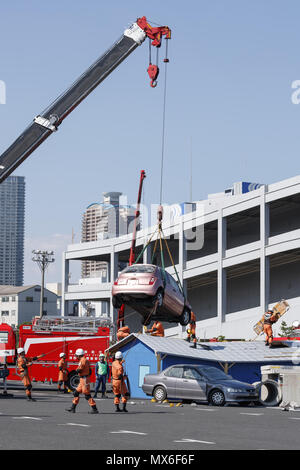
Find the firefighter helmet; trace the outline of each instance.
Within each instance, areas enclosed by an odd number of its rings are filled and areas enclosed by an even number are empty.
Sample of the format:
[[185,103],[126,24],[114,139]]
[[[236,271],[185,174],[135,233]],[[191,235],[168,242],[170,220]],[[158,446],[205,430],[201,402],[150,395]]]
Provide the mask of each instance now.
[[25,352],[24,348],[21,347],[17,349],[17,353],[20,354]]
[[66,355],[63,351],[62,354],[61,352],[59,356],[62,357],[66,356]]
[[80,348],[76,350],[75,355],[78,356],[83,356],[84,354],[84,350]]
[[123,357],[123,355],[121,351],[117,351],[115,355],[115,359],[122,359]]

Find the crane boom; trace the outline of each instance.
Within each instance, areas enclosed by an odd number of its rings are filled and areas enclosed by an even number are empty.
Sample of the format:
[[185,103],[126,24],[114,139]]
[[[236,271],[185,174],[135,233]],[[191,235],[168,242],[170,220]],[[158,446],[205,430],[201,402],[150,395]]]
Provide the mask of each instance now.
[[125,30],[123,36],[108,50],[98,59],[61,95],[44,111],[39,115],[35,117],[33,121],[25,130],[0,157],[0,183],[4,181],[39,145],[58,129],[59,126],[66,117],[127,57],[140,45],[141,45],[147,36],[152,40],[152,45],[156,47],[160,47],[162,34],[166,36],[166,40],[170,38],[170,31],[168,27],[152,28],[147,22],[146,18],[142,17]]

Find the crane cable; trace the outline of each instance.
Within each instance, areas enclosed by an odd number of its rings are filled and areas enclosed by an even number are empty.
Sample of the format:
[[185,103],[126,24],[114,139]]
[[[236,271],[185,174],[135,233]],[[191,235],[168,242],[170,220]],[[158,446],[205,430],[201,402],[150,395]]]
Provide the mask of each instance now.
[[164,85],[163,104],[162,130],[161,154],[160,183],[160,204],[162,204],[163,180],[164,161],[165,141],[165,128],[166,106],[167,84],[167,66],[168,62],[169,62],[167,58],[168,48],[168,40],[166,40],[166,58],[164,59],[165,67]]

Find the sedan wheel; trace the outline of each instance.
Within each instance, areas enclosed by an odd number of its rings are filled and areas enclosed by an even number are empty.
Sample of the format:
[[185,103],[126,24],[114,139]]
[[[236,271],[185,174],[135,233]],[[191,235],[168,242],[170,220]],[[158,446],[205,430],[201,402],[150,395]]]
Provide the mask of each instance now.
[[210,394],[209,401],[212,405],[217,406],[224,406],[225,402],[225,398],[224,393],[220,390],[215,390]]
[[190,311],[186,308],[185,308],[182,313],[180,319],[180,324],[183,326],[185,326],[189,324],[190,320]]
[[157,401],[161,402],[165,400],[167,396],[166,392],[164,388],[160,386],[157,386],[154,391],[153,395],[156,401]]
[[160,290],[159,290],[154,298],[154,305],[157,300],[158,302],[158,308],[161,307],[162,307],[163,303],[163,292]]

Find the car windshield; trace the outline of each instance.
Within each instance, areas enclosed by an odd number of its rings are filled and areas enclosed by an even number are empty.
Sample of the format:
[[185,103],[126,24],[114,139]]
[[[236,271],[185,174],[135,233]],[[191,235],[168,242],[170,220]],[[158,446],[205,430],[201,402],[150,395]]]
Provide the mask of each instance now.
[[137,265],[133,265],[126,268],[122,273],[152,273],[154,272],[156,268],[155,266],[138,264]]
[[215,367],[197,367],[198,370],[209,379],[212,380],[227,380],[232,378],[231,376],[226,374],[222,371],[218,369]]

